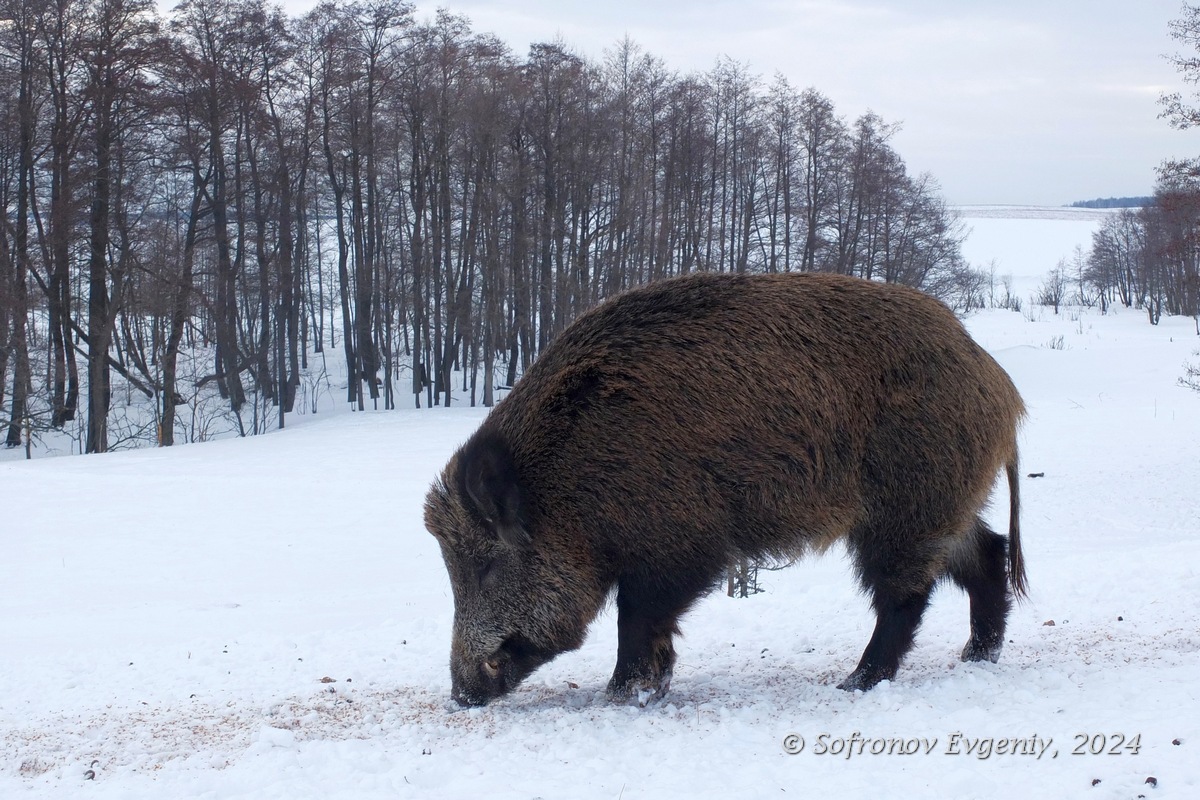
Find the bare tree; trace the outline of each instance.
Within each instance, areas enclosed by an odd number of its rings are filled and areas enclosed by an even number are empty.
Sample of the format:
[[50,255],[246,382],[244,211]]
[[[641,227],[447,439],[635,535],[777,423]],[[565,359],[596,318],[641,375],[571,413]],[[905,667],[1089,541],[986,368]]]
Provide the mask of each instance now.
[[[88,417],[86,453],[105,452],[108,448],[108,414],[111,397],[109,354],[119,302],[131,255],[132,239],[128,234],[127,206],[122,188],[124,144],[139,116],[139,103],[150,91],[145,70],[152,59],[157,26],[149,0],[98,0],[91,10],[83,40],[85,70],[87,74],[86,95],[90,111],[90,149],[92,194],[89,224],[88,287]],[[114,228],[120,228],[123,235],[114,236]]]
[[1067,297],[1067,286],[1068,282],[1067,275],[1068,267],[1065,259],[1061,259],[1057,265],[1049,272],[1038,289],[1035,298],[1035,302],[1040,305],[1053,307],[1056,316]]
[[47,70],[47,88],[53,113],[49,135],[50,207],[44,237],[48,277],[46,292],[51,342],[51,402],[53,410],[52,425],[58,429],[75,417],[79,398],[79,375],[74,349],[71,345],[73,312],[71,248],[78,212],[76,201],[79,151],[89,108],[81,91],[83,43],[86,21],[86,5],[72,0],[51,0],[42,10],[38,20],[38,34],[43,41]]
[[[29,401],[31,382],[27,321],[29,309],[28,283],[32,262],[30,227],[32,196],[34,185],[34,153],[37,132],[36,95],[41,88],[38,51],[35,40],[36,21],[33,4],[22,0],[7,0],[1,16],[13,24],[1,27],[7,59],[11,63],[10,76],[17,82],[15,113],[11,132],[15,134],[16,147],[10,152],[11,164],[6,170],[7,203],[0,207],[4,212],[0,221],[6,232],[5,271],[9,278],[6,294],[11,293],[7,314],[11,327],[6,344],[6,358],[13,362],[12,392],[5,444],[8,448],[20,446],[24,427],[28,427]],[[10,207],[14,209],[12,217],[7,213]]]

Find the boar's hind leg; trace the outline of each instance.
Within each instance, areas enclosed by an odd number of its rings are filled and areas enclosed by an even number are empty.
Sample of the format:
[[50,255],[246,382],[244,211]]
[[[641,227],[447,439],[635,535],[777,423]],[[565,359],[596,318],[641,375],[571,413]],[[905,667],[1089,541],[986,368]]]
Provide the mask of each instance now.
[[934,577],[942,570],[933,567],[935,557],[924,548],[889,546],[891,542],[904,541],[904,537],[851,537],[861,583],[872,595],[872,604],[877,616],[875,629],[857,667],[838,687],[847,690],[868,690],[881,681],[892,679],[910,648],[933,589]]
[[607,688],[608,697],[615,701],[624,701],[636,698],[640,705],[659,700],[668,692],[676,656],[672,637],[678,632],[677,621],[689,603],[663,603],[648,597],[623,583],[617,593],[618,625],[618,650],[616,667]]
[[961,655],[963,661],[997,661],[1003,644],[1007,617],[1010,605],[1006,585],[1006,540],[977,518],[963,543],[951,555],[948,572],[953,581],[968,592],[970,603],[971,636]]

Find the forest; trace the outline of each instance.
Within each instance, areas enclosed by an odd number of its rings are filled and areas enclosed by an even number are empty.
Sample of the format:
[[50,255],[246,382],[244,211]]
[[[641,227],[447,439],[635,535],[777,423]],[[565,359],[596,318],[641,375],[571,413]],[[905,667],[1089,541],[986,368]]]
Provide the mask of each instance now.
[[1138,196],[1134,197],[1112,197],[1072,202],[1070,207],[1081,208],[1104,209],[1140,208],[1153,203],[1153,197],[1147,196]]
[[972,303],[979,277],[961,257],[963,230],[931,175],[912,175],[891,142],[898,127],[869,112],[849,121],[818,88],[799,88],[783,75],[765,81],[742,64],[718,56],[707,73],[679,73],[626,38],[592,61],[559,42],[535,43],[522,55],[448,11],[422,21],[404,0],[329,1],[296,18],[261,0],[187,0],[164,14],[149,0],[0,0],[0,436],[13,448],[50,431],[69,432],[77,453],[204,439],[222,424],[242,436],[277,427],[311,397],[328,353],[347,373],[342,396],[354,409],[449,405],[455,388],[473,404],[491,405],[566,323],[607,296],[638,284],[693,271],[825,270],[922,287],[954,304]]

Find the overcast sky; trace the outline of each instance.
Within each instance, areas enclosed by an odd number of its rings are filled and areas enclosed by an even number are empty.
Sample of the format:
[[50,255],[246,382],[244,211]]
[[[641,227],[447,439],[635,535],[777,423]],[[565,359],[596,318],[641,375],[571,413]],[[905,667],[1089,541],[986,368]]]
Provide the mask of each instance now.
[[[1167,33],[1167,21],[1180,16],[1182,0],[708,0],[445,0],[418,3],[418,18],[431,18],[438,5],[471,18],[473,30],[494,33],[523,55],[531,42],[560,38],[579,54],[597,60],[625,35],[677,71],[709,70],[721,54],[746,64],[767,83],[780,72],[797,88],[812,86],[828,96],[848,120],[870,109],[903,127],[894,144],[913,172],[931,171],[951,204],[1060,204],[1097,197],[1149,194],[1156,165],[1169,156],[1200,155],[1200,131],[1177,132],[1157,117],[1159,93],[1184,87],[1164,55],[1179,49]],[[306,10],[312,2],[285,0],[290,11]]]

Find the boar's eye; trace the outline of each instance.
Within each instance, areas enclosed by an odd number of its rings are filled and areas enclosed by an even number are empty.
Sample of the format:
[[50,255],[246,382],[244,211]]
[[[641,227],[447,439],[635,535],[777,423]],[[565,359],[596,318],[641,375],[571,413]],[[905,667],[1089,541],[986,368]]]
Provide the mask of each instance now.
[[480,564],[477,573],[478,584],[482,587],[486,585],[487,581],[495,574],[496,558],[489,558]]

